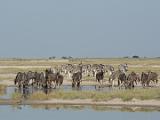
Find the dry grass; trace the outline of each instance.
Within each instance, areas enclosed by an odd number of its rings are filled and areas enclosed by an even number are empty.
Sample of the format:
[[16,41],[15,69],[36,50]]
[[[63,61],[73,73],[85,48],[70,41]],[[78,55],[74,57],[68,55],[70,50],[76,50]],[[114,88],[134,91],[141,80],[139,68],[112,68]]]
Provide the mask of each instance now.
[[62,65],[60,64],[71,63],[76,64],[81,62],[81,61],[85,64],[110,64],[117,65],[122,63],[126,63],[130,65],[160,65],[160,59],[156,58],[150,58],[140,59],[124,58],[107,58],[93,59],[95,58],[91,59],[87,59],[83,58],[81,59],[77,59],[79,60],[75,59],[71,60],[57,59],[53,60],[43,59],[6,59],[4,60],[0,59],[0,66],[43,66],[41,65],[47,66]]
[[[140,59],[122,58],[104,58],[102,59],[79,59],[69,60],[57,59],[53,60],[43,59],[0,59],[0,74],[15,74],[20,71],[22,72],[33,71],[37,71],[37,72],[46,70],[44,69],[46,68],[56,66],[63,64],[69,64],[67,63],[73,64],[77,64],[81,62],[82,60],[83,64],[109,64],[113,65],[117,70],[119,64],[126,63],[129,65],[129,72],[134,71],[141,74],[142,71],[146,71],[146,72],[150,70],[158,73],[159,75],[160,73],[160,59],[156,58],[149,59],[149,58],[144,59]],[[96,78],[90,77],[85,77],[86,80],[92,80]],[[5,78],[0,76],[0,80],[7,79],[8,77],[6,76]],[[8,78],[10,79],[14,79],[14,76],[10,77]],[[106,78],[108,79],[107,76],[106,74]]]
[[10,76],[6,75],[7,76],[0,76],[0,80],[14,80],[15,77],[14,76]]
[[48,66],[52,66],[64,63],[68,63],[68,60],[58,59],[60,60],[55,60],[41,59],[6,59],[2,60],[1,58],[0,62],[0,66],[43,66],[41,65]]
[[5,89],[7,87],[5,85],[1,85],[0,83],[0,91]]
[[31,100],[48,100],[49,99],[49,95],[44,94],[46,93],[40,92],[36,92],[32,94],[29,98]]
[[41,72],[39,71],[44,71],[44,68],[27,68],[23,67],[25,68],[1,68],[0,71],[1,74],[15,74],[19,72],[23,72],[34,71]]
[[42,92],[39,92],[35,93],[29,97],[29,99],[34,100],[41,100],[58,99],[67,99],[71,100],[76,99],[92,99],[94,101],[105,101],[110,100],[115,98],[119,98],[123,100],[124,101],[128,101],[134,99],[132,98],[143,100],[156,99],[160,99],[160,89],[158,88],[153,88],[151,89],[143,89],[125,90],[121,90],[109,92],[105,92],[89,91],[56,91],[51,93],[47,95]]
[[0,95],[4,95],[6,88],[6,86],[4,85],[0,85]]
[[20,93],[13,93],[11,97],[13,100],[21,100],[22,96]]

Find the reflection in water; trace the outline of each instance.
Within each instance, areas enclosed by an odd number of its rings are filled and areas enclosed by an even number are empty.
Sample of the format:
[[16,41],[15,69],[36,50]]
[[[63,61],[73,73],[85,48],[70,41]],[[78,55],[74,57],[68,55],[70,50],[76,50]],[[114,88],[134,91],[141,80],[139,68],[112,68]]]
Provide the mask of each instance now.
[[[119,107],[99,106],[91,106],[71,105],[13,105],[11,106],[7,105],[3,105],[5,106],[0,106],[0,118],[6,120],[4,119],[11,120],[27,120],[34,119],[41,120],[54,119],[77,120],[84,120],[82,119],[95,120],[99,119],[102,120],[110,119],[117,120],[144,120],[159,120],[160,116],[159,112],[160,108],[155,108],[147,107],[141,108],[143,107]],[[41,89],[31,88],[33,87],[26,89],[19,89],[15,87],[9,87],[7,90],[7,95],[15,92],[16,93],[21,93],[24,99],[27,99],[27,97],[37,91],[42,91],[46,94],[48,94],[55,91],[55,89]],[[62,88],[65,90],[72,90],[67,85],[66,88]],[[88,89],[86,86],[81,88],[81,90]]]
[[[39,89],[32,87],[27,88],[23,89],[20,89],[16,87],[7,87],[7,89],[5,89],[4,94],[5,92],[7,97],[3,97],[6,98],[8,98],[12,96],[7,94],[18,93],[20,93],[21,94],[23,99],[27,99],[29,95],[34,94],[32,93],[41,91],[45,93],[46,94],[48,94],[57,90],[60,90],[58,89]],[[88,108],[89,108],[96,111],[110,111],[115,110],[131,112],[140,111],[144,111],[148,112],[153,111],[160,111],[160,108],[152,108],[148,107],[150,108],[145,107],[141,108],[143,107],[116,107],[100,106],[87,106],[87,109]],[[35,109],[37,108],[38,109],[43,109],[48,110],[52,109],[59,110],[64,109],[81,110],[86,108],[86,107],[86,106],[81,106],[77,105],[72,106],[66,105],[32,105],[31,107]],[[95,90],[95,86],[82,86],[81,89],[72,89],[72,87],[70,86],[64,86],[63,88],[59,88],[66,91],[73,90],[81,90],[79,91],[83,90],[87,91],[88,90]],[[18,106],[14,105],[13,107],[14,109],[18,109],[20,110],[24,108],[22,106]],[[111,89],[104,89],[106,90],[111,91]],[[103,89],[102,89],[103,92],[105,90]]]
[[[64,85],[62,88],[56,89],[51,88],[49,89],[43,88],[39,89],[31,86],[30,87],[22,88],[12,87],[15,89],[9,89],[10,92],[14,93],[18,93],[22,94],[22,98],[27,99],[29,95],[30,95],[36,92],[42,92],[46,94],[48,94],[55,91],[59,90],[72,91],[83,91],[96,90],[94,86],[82,86],[79,88],[72,88],[72,87],[68,85]],[[9,88],[11,88],[10,86]]]
[[53,105],[50,104],[46,105],[12,105],[12,108],[16,110],[16,109],[19,110],[23,110],[24,106],[31,106],[32,109],[37,109],[52,110],[69,110],[76,111],[89,109],[92,110],[99,112],[115,111],[126,112],[153,112],[155,111],[160,112],[160,108],[156,107],[158,108],[154,107],[126,107],[118,106],[120,107],[116,106],[100,106],[94,105],[96,106],[92,106],[86,105],[88,106],[80,105]]
[[34,109],[44,109],[49,110],[53,109],[58,110],[63,110],[61,109],[70,110],[68,109],[73,110],[81,110],[85,108],[85,106],[77,105],[32,105],[30,106]]
[[[53,89],[48,89],[42,88],[40,89],[30,86],[23,89],[24,88],[12,87],[14,86],[8,87],[7,87],[3,93],[4,93],[2,98],[2,95],[1,98],[9,99],[12,95],[14,93],[18,93],[22,94],[22,98],[27,99],[29,95],[30,95],[36,92],[45,92],[43,93],[48,94],[57,90],[68,91],[98,91],[103,92],[103,91],[107,92],[106,91],[108,92],[113,91],[113,89],[108,87],[105,87],[100,89],[96,89],[95,86],[91,85],[84,85],[79,88],[72,88],[72,86],[70,85],[65,85],[60,88],[55,89],[51,88]],[[120,90],[115,88],[114,87],[114,91],[118,90]]]
[[[106,108],[106,112],[104,108],[103,109],[102,107],[103,111],[101,111],[93,110],[91,106],[85,106],[80,107],[74,106],[68,107],[70,106],[49,106],[51,105],[44,106],[37,108],[33,108],[33,105],[32,107],[27,105],[20,105],[22,106],[13,107],[15,108],[8,106],[0,106],[0,118],[3,120],[45,120],[57,119],[68,120],[91,120],[98,120],[96,119],[103,120],[109,119],[114,120],[155,120],[159,120],[160,117],[159,112],[155,111],[151,112],[122,112],[116,109],[114,109],[110,110],[110,108]],[[98,108],[98,109],[102,109],[100,108]]]
[[160,111],[160,108],[158,107],[128,107],[124,106],[126,107],[120,106],[92,106],[92,110],[93,109],[97,111],[114,111],[129,112],[147,112],[156,111]]
[[52,92],[53,91],[55,90],[53,89],[38,89],[33,87],[23,88],[19,88],[15,87],[14,89],[15,90],[11,92],[14,93],[20,93],[21,94],[23,99],[27,99],[29,95],[33,94],[34,93],[40,91],[45,92],[43,93],[48,94]]

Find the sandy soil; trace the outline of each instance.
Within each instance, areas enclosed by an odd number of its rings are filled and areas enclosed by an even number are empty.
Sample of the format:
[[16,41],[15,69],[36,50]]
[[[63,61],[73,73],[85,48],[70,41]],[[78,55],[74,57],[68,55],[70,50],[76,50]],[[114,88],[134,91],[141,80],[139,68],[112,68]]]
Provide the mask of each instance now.
[[160,101],[158,100],[145,100],[141,101],[143,100],[134,99],[131,101],[121,101],[123,100],[116,98],[118,99],[115,99],[107,101],[93,101],[90,99],[81,99],[69,100],[55,99],[42,101],[32,100],[27,100],[23,101],[17,100],[0,100],[0,105],[6,105],[19,104],[25,105],[23,104],[28,105],[94,105],[111,106],[119,106],[136,107],[160,107]]
[[14,84],[13,80],[0,80],[0,84],[8,86],[10,86],[14,85]]
[[30,68],[50,68],[52,66],[31,66],[27,65],[29,66],[0,66],[0,68],[27,68],[25,69]]
[[30,104],[28,105],[33,104],[55,104],[70,105],[97,105],[112,106],[128,106],[135,107],[133,106],[142,107],[160,107],[160,101],[156,100],[145,100],[141,101],[141,100],[134,99],[131,101],[123,101],[120,99],[115,99],[107,101],[93,101],[89,99],[84,99],[86,100],[82,99],[68,100],[62,100],[52,99],[54,100],[40,101],[26,101],[22,104]]

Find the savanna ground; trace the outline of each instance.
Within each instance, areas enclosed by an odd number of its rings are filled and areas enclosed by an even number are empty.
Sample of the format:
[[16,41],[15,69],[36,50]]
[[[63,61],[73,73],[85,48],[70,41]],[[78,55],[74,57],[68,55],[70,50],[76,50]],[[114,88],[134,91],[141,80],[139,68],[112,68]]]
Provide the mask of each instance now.
[[[129,58],[108,58],[104,59],[72,59],[68,60],[62,59],[56,59],[52,60],[44,59],[0,59],[0,84],[2,84],[0,87],[0,91],[1,91],[6,88],[1,86],[3,86],[3,85],[7,86],[9,85],[13,85],[13,81],[18,71],[22,72],[35,71],[40,72],[38,71],[43,71],[47,68],[53,67],[57,67],[62,64],[78,64],[82,62],[84,64],[107,64],[112,65],[117,69],[119,64],[127,63],[129,67],[129,73],[133,71],[137,73],[141,74],[141,71],[146,72],[150,70],[154,72],[157,72],[160,76],[160,59],[156,58],[133,59]],[[134,103],[136,103],[136,100],[152,100],[153,99],[157,101],[150,101],[151,104],[157,102],[160,107],[160,100],[159,102],[160,96],[160,88],[158,87],[159,88],[140,89],[115,91],[108,93],[110,92],[90,91],[63,91],[59,90],[53,93],[47,95],[41,92],[35,93],[28,98],[31,100],[49,100],[56,99],[55,101],[51,101],[58,104],[57,99],[62,100],[73,100],[77,99],[82,100],[86,103],[91,103],[89,102],[94,101],[94,103],[98,101],[102,102],[103,101],[109,101],[113,103],[112,99],[120,99],[123,101],[134,100]],[[82,85],[94,85],[96,84],[95,79],[94,77],[84,77],[83,80]],[[16,99],[20,100],[21,99],[21,95],[16,93],[16,94],[11,95],[14,100]],[[68,84],[71,85],[71,80],[68,80],[65,76],[64,80],[64,84]],[[105,78],[106,83],[108,80],[108,76],[106,73]],[[61,101],[64,102],[65,104],[65,101]],[[115,100],[114,103],[116,103]],[[137,102],[140,103],[139,101]]]
[[[10,80],[12,81],[15,77],[17,73],[18,72],[22,72],[35,71],[40,72],[38,71],[43,71],[47,68],[53,67],[57,67],[62,64],[78,64],[82,62],[84,64],[107,64],[112,65],[117,69],[119,64],[127,63],[129,67],[129,71],[128,72],[134,71],[137,73],[146,72],[150,70],[158,73],[159,75],[160,73],[160,59],[156,58],[148,58],[140,59],[122,58],[108,58],[104,59],[102,58],[100,59],[73,59],[69,60],[61,59],[50,60],[46,59],[0,59],[0,80]],[[96,79],[94,78],[84,78],[87,79]],[[107,79],[108,76],[104,77]]]

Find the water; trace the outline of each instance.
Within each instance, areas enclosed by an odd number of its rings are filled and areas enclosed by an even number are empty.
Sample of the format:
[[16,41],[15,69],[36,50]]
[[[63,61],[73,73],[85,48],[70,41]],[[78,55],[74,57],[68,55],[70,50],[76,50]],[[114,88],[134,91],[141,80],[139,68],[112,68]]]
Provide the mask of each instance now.
[[[18,87],[14,86],[10,86],[6,87],[6,90],[4,90],[4,95],[2,95],[1,94],[0,99],[9,99],[11,98],[13,93],[21,93],[24,99],[26,99],[28,96],[29,95],[33,94],[35,92],[40,91],[45,93],[46,94],[53,92],[57,90],[70,91],[94,91],[105,92],[109,92],[123,90],[125,89],[120,89],[117,87],[112,88],[112,87],[105,86],[102,88],[100,88],[94,85],[85,85],[81,86],[78,90],[77,88],[72,88],[72,86],[70,85],[63,85],[62,87],[55,89],[54,88],[50,89],[40,89],[30,86],[29,88],[23,89],[19,89]],[[138,87],[135,88],[142,89],[142,87],[140,87],[138,86]]]
[[45,106],[43,106],[47,108],[40,107],[28,106],[0,106],[0,119],[3,120],[29,120],[33,119],[38,120],[49,120],[53,119],[66,120],[104,120],[108,119],[115,120],[153,120],[159,120],[160,118],[160,113],[157,111],[148,111],[150,112],[140,111],[133,112],[127,111],[121,111],[117,109],[108,109],[96,110],[91,107],[86,106],[86,107],[79,108],[65,107],[48,108]]
[[84,91],[112,91],[112,89],[108,87],[106,87],[102,89],[98,89],[93,85],[85,85],[80,87],[82,88],[78,89],[72,89],[72,86],[70,85],[64,85],[64,86],[58,89],[40,89],[29,87],[28,89],[22,90],[24,89],[19,89],[15,86],[10,86],[6,88],[4,95],[0,96],[0,99],[10,99],[13,93],[18,92],[22,94],[25,94],[26,96],[33,93],[37,91],[42,91],[47,94],[51,92],[54,92],[56,90],[71,91],[75,90]]
[[[160,108],[152,108],[128,107],[118,107],[98,106],[70,106],[64,105],[66,106],[60,105],[31,105],[33,106],[25,105],[12,105],[14,106],[6,105],[0,105],[0,119],[3,120],[32,120],[30,119],[41,120],[59,119],[66,120],[98,120],[96,119],[103,120],[109,119],[116,120],[159,120],[160,118]],[[7,87],[3,96],[0,96],[0,99],[9,99],[14,92],[23,92],[23,90],[20,90],[16,87],[11,86],[13,87]],[[92,90],[98,90],[94,88],[96,87],[94,86],[82,86],[81,90],[85,91]],[[35,89],[30,89],[32,88],[28,89],[28,93],[31,94],[36,91],[41,91],[43,90]],[[61,89],[68,91],[72,90],[71,86],[65,86]],[[110,91],[112,90],[108,88],[104,88],[99,90],[102,91]],[[51,92],[54,92],[55,89],[51,89],[50,93]]]

